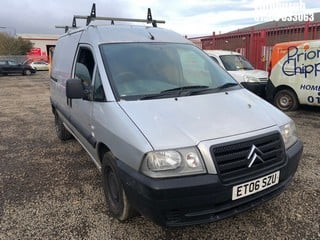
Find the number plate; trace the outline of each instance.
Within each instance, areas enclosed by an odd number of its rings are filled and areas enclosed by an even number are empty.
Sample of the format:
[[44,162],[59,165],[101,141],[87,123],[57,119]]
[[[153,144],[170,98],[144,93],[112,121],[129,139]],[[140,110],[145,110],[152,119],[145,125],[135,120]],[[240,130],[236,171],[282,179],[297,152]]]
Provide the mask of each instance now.
[[232,200],[234,200],[242,198],[253,194],[261,191],[275,185],[279,183],[279,181],[280,171],[278,171],[263,177],[234,186],[233,185],[232,194]]

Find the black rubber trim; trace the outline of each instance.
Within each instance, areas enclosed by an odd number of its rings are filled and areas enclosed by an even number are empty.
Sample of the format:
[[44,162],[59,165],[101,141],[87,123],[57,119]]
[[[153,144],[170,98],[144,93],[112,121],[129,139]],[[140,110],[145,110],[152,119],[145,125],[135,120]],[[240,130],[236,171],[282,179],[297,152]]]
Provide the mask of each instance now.
[[266,96],[266,87],[267,83],[263,82],[262,83],[252,82],[253,83],[249,82],[242,82],[241,85],[250,91],[263,98]]
[[271,103],[273,103],[274,93],[275,95],[275,89],[276,89],[271,80],[269,79],[266,86],[266,100],[270,102]]

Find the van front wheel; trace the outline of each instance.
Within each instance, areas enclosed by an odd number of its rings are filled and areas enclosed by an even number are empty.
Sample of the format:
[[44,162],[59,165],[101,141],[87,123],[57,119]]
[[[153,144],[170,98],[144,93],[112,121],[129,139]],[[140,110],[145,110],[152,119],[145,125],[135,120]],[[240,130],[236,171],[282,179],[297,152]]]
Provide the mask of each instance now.
[[274,98],[274,103],[280,110],[285,111],[293,111],[297,109],[299,105],[298,100],[295,93],[291,90],[288,89],[284,89],[277,92]]
[[128,200],[121,181],[119,176],[118,169],[116,165],[116,160],[110,152],[105,152],[102,163],[102,179],[104,192],[110,215],[116,218],[121,221],[126,220],[132,216],[133,211],[131,206]]

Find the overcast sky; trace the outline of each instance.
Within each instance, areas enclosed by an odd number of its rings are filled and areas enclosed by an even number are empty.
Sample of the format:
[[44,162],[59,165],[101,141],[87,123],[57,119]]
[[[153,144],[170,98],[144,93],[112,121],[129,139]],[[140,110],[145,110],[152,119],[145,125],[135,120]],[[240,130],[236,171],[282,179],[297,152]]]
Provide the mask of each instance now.
[[[301,14],[305,10],[309,12],[320,12],[320,0],[1,0],[0,15],[0,32],[6,31],[12,34],[30,33],[43,34],[61,34],[65,32],[61,29],[56,29],[54,25],[71,25],[74,14],[79,15],[88,15],[91,9],[92,3],[96,3],[96,10],[97,16],[104,16],[130,18],[146,18],[147,12],[147,8],[151,7],[153,18],[167,21],[166,24],[160,26],[175,31],[183,35],[192,36],[211,35],[214,30],[217,34],[226,32],[261,23],[265,20],[266,16],[275,15],[277,12],[275,8],[278,8],[278,13],[297,14],[294,9],[297,4],[306,8],[299,10]],[[257,9],[267,3],[270,4],[260,13],[260,20],[253,17],[257,15]],[[83,25],[85,22],[78,22]]]

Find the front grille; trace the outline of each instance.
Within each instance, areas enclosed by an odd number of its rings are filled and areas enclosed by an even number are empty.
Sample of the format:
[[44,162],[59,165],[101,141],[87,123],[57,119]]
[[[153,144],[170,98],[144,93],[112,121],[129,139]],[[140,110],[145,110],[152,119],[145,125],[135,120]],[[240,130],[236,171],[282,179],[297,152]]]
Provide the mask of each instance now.
[[245,180],[252,179],[256,176],[269,172],[273,169],[278,169],[286,160],[282,138],[279,132],[274,132],[272,133],[266,134],[251,138],[220,145],[211,146],[210,151],[216,166],[217,171],[223,183],[228,184],[233,184],[245,179]]

